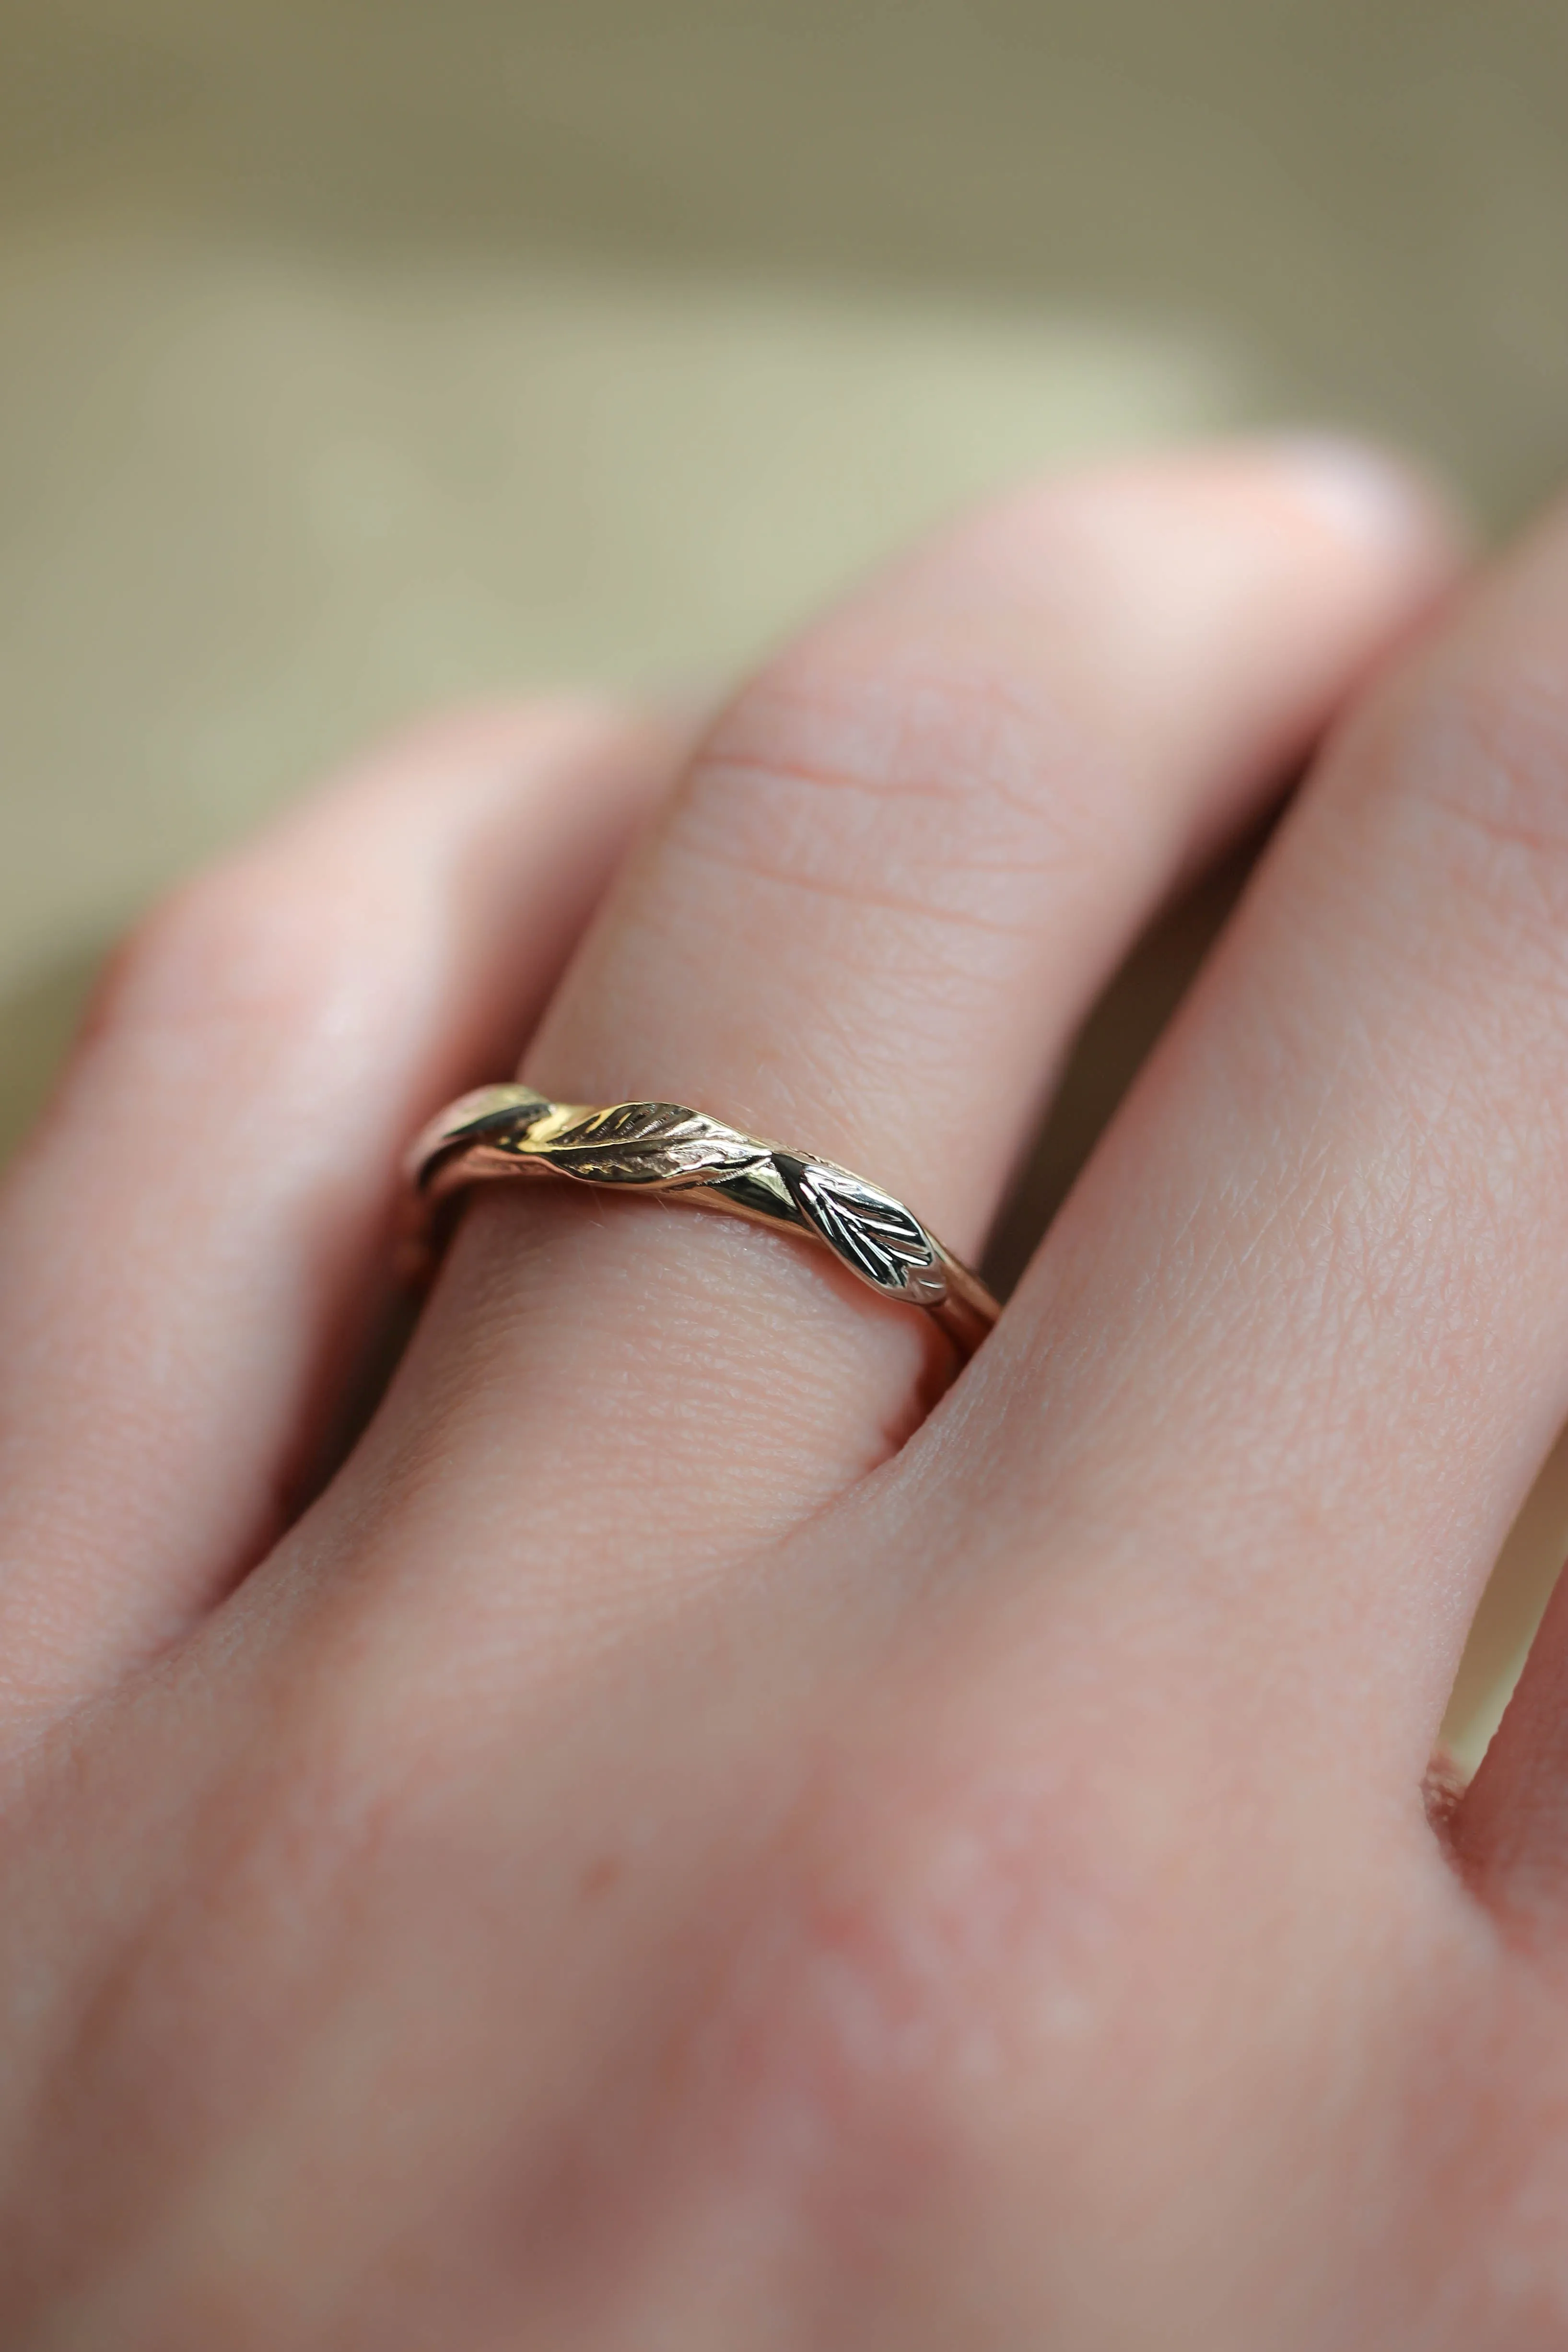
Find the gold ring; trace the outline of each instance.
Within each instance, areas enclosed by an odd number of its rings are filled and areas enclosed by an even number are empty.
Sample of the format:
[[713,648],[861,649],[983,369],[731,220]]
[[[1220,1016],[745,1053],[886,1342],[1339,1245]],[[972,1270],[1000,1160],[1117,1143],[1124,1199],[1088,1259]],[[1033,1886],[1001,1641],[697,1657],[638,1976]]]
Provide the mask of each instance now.
[[977,1276],[950,1254],[898,1199],[841,1167],[743,1133],[682,1105],[644,1101],[603,1108],[555,1103],[521,1084],[489,1086],[458,1098],[427,1125],[410,1150],[406,1167],[413,1198],[410,1265],[431,1262],[439,1244],[437,1204],[478,1181],[549,1177],[684,1201],[794,1233],[826,1245],[845,1266],[880,1296],[919,1307],[930,1315],[966,1360],[998,1318],[998,1304]]

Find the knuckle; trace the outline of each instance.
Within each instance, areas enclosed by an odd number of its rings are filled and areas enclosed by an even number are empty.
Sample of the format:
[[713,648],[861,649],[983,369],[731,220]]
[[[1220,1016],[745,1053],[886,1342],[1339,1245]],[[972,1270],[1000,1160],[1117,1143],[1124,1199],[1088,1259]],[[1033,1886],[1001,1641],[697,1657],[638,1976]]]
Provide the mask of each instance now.
[[914,633],[896,649],[879,652],[874,669],[810,646],[779,661],[733,706],[698,755],[678,813],[679,837],[706,855],[770,880],[853,898],[858,905],[1007,929],[1026,927],[1043,874],[1076,883],[1102,861],[1117,797],[1106,792],[1105,754],[1044,679],[1014,675],[996,661]]
[[89,1009],[84,1038],[153,1033],[220,1047],[226,1040],[269,1058],[326,1030],[348,1026],[369,1011],[387,979],[395,925],[429,921],[426,877],[445,876],[446,844],[464,839],[478,809],[515,800],[519,777],[578,772],[590,754],[628,760],[654,743],[650,726],[605,704],[562,696],[462,709],[437,716],[372,753],[321,803],[308,801],[251,845],[174,888],[142,919],[109,961]]
[[1562,681],[1523,661],[1470,660],[1435,681],[1415,679],[1385,713],[1384,722],[1399,772],[1413,782],[1412,799],[1446,877],[1480,905],[1498,904],[1512,923],[1538,914],[1555,933],[1568,912],[1568,697]]
[[717,2011],[718,2050],[710,2074],[742,2107],[724,2137],[779,2194],[829,2195],[843,2210],[871,2183],[877,2206],[915,2208],[987,2159],[1014,2082],[1049,2082],[1051,2112],[1033,2118],[1041,2162],[1069,2158],[1073,2116],[1120,2029],[1147,1918],[1148,1891],[1133,1892],[1116,1843],[1100,1840],[1058,1770],[1049,1780],[991,1751],[933,1772],[930,1753],[874,1763],[809,1804],[776,1853]]
[[287,1643],[274,1679],[264,1679],[257,1694],[261,1729],[209,1793],[214,1885],[235,1888],[242,1897],[281,1898],[302,1913],[313,1894],[343,1888],[400,1851],[416,1816],[416,1793],[442,1763],[441,1727],[435,1710],[424,1707],[408,1662],[394,1656],[387,1629],[351,1605],[341,1603],[310,1612],[310,1634]]
[[131,1036],[224,1055],[233,1051],[270,1060],[291,1041],[331,1020],[334,1001],[353,976],[353,943],[340,933],[314,891],[293,885],[265,855],[253,855],[217,867],[176,888],[147,915],[111,958],[89,1009],[85,1043]]

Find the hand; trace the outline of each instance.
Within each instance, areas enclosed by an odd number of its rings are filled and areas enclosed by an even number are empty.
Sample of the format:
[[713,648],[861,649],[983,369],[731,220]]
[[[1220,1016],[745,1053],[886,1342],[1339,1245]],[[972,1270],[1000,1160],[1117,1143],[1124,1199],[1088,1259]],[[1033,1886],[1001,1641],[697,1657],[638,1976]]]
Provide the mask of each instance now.
[[[1309,446],[1200,456],[1043,486],[970,522],[849,601],[748,686],[692,755],[660,729],[571,709],[477,719],[405,745],[174,899],[130,946],[0,1210],[0,2336],[21,2352],[279,2352],[331,2347],[699,2352],[1559,2347],[1568,2321],[1568,1612],[1551,1618],[1518,1703],[1468,1796],[1424,1805],[1424,1774],[1474,1597],[1568,1405],[1568,524],[1415,631],[1453,566],[1421,496],[1368,459]],[[925,1318],[856,1290],[818,1251],[728,1220],[556,1189],[477,1196],[389,1396],[314,1500],[387,1257],[399,1149],[442,1098],[507,1066],[567,1099],[676,1098],[845,1162],[900,1193],[960,1255],[975,1255],[1073,1026],[1150,910],[1244,821],[1373,667],[1189,1000],[983,1349],[957,1383]],[[624,835],[658,808],[574,951]]]

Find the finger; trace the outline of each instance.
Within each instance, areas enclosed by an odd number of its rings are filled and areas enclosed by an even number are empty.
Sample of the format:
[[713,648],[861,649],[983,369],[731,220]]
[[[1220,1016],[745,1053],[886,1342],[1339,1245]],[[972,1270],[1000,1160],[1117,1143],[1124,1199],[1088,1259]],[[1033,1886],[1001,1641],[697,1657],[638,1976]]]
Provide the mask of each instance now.
[[[1130,1616],[1151,1608],[1211,1650],[1230,1690],[1248,1689],[1270,1723],[1394,1770],[1413,1801],[1480,1586],[1568,1409],[1568,1095],[1557,1080],[1568,1052],[1568,520],[1559,514],[1372,696],[1296,806],[1222,946],[1034,1266],[994,1376],[1023,1385],[1005,1409],[1011,1495],[1071,1538],[1083,1512],[1116,1531],[1117,1586]],[[1052,1391],[1072,1410],[1041,1415]]]
[[438,1099],[517,1051],[627,832],[675,757],[669,731],[564,705],[478,715],[431,729],[383,753],[156,912],[111,971],[51,1109],[0,1196],[0,1653],[12,1709],[41,1706],[168,1638],[256,1559],[279,1528],[385,1252],[397,1158],[410,1130]]
[[[973,520],[870,587],[770,667],[721,719],[575,959],[526,1065],[531,1082],[565,1099],[670,1098],[855,1168],[900,1194],[955,1249],[976,1250],[1053,1065],[1089,997],[1153,903],[1300,752],[1354,677],[1430,593],[1447,561],[1424,500],[1369,459],[1265,449],[1173,459],[1043,487]],[[773,1235],[694,1213],[552,1195],[479,1202],[367,1475],[383,1476],[440,1400],[444,1464],[461,1457],[482,1480],[500,1446],[549,1467],[531,1490],[530,1528],[543,1557],[554,1496],[571,1541],[570,1605],[592,1608],[603,1586],[581,1570],[583,1527],[637,1510],[635,1579],[657,1580],[661,1546],[687,1565],[808,1510],[879,1458],[907,1432],[924,1367],[924,1320],[836,1284],[831,1265]]]

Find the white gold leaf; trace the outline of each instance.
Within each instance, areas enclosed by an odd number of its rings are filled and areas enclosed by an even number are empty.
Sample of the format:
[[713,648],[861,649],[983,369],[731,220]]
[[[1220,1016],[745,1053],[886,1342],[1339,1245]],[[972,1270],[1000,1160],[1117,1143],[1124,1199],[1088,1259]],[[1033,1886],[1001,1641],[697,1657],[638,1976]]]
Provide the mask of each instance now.
[[789,1154],[776,1153],[773,1158],[801,1213],[847,1265],[874,1287],[901,1297],[929,1293],[939,1262],[934,1244],[913,1215],[891,1195],[828,1163],[801,1161]]

